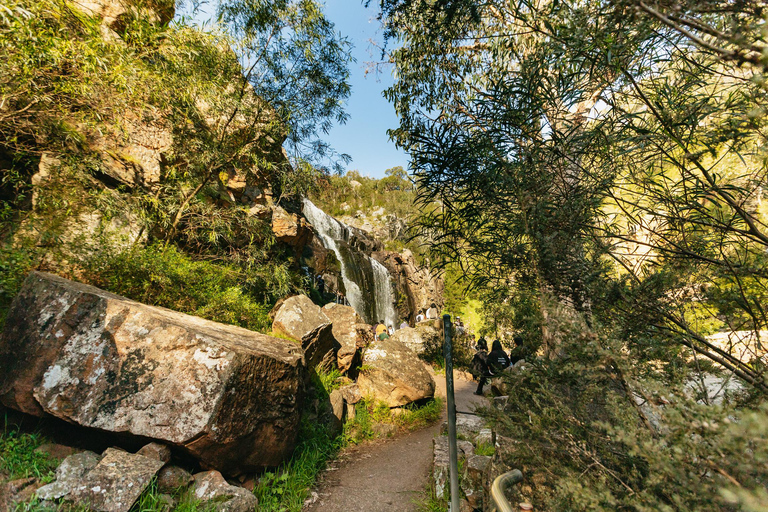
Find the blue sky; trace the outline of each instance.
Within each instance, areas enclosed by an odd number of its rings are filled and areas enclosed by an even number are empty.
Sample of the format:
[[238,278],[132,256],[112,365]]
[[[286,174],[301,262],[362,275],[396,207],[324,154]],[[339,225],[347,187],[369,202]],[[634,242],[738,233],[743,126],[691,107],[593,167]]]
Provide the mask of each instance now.
[[361,174],[379,178],[384,176],[385,169],[399,165],[407,169],[408,156],[388,140],[386,130],[398,126],[398,121],[393,108],[381,94],[393,82],[391,68],[384,69],[377,77],[375,73],[365,73],[368,63],[380,59],[380,52],[370,46],[369,39],[382,40],[374,6],[366,10],[361,0],[326,0],[326,15],[336,26],[336,30],[348,38],[354,45],[353,54],[357,60],[350,68],[352,93],[346,108],[351,117],[345,125],[336,126],[326,138],[339,153],[348,153],[353,160],[346,166],[348,170],[359,170]]
[[[357,60],[350,65],[351,94],[345,109],[350,116],[346,124],[335,126],[325,138],[337,152],[349,154],[353,160],[345,166],[345,170],[357,170],[362,174],[377,178],[383,177],[386,169],[397,166],[408,168],[408,156],[389,141],[386,131],[399,125],[393,108],[381,94],[393,81],[391,67],[381,68],[379,73],[365,73],[370,63],[380,59],[381,53],[371,45],[370,40],[383,41],[376,15],[375,0],[371,8],[365,8],[362,0],[325,0],[325,14],[335,25],[336,30],[353,42],[353,55]],[[202,3],[194,17],[196,23],[205,23],[210,17],[208,4]]]

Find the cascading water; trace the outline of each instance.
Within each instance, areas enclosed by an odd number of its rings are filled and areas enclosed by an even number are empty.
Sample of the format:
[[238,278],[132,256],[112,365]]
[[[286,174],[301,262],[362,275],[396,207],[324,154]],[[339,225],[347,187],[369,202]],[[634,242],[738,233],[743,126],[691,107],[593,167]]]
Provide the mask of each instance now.
[[346,297],[352,307],[370,324],[383,320],[388,325],[396,326],[398,318],[395,308],[389,272],[382,264],[363,253],[352,249],[349,244],[353,233],[351,228],[327,214],[307,199],[303,200],[303,214],[314,228],[325,248],[333,252],[340,263],[342,278],[346,291]]

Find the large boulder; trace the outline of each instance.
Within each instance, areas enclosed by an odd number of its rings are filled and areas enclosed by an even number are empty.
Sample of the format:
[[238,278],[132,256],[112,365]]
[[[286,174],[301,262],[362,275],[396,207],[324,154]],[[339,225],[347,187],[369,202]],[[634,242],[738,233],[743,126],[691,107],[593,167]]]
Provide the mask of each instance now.
[[321,308],[305,295],[296,295],[280,301],[273,311],[273,323],[272,328],[273,332],[286,336],[299,341],[314,330],[324,324],[330,324],[331,321]]
[[359,335],[358,328],[360,325],[364,325],[364,330],[370,330],[370,326],[363,324],[363,320],[352,307],[333,303],[325,305],[322,309],[323,313],[329,318],[332,323],[332,331],[335,338],[339,343],[340,347],[337,354],[337,362],[339,370],[343,372],[348,371],[354,362],[360,351],[366,344],[366,339]]
[[398,407],[434,396],[435,386],[434,380],[416,354],[402,343],[389,337],[389,339],[375,341],[369,346],[364,355],[364,365],[357,382],[363,396],[373,397],[376,401],[383,401],[390,407]]
[[408,327],[397,330],[391,338],[402,343],[417,354],[420,355],[425,352],[424,340],[418,330],[410,327]]
[[301,346],[304,351],[307,368],[313,368],[319,364],[328,369],[335,365],[336,355],[340,346],[335,338],[331,322],[320,307],[315,304],[305,295],[296,295],[283,300],[273,309],[273,332],[286,336],[301,342]]
[[304,353],[306,366],[312,369],[319,366],[326,372],[336,368],[337,364],[337,353],[340,346],[334,337],[331,324],[322,324],[307,334],[301,339],[301,343]]
[[0,339],[0,402],[25,413],[40,416],[50,415],[84,427],[156,440],[191,454],[203,465],[233,474],[280,464],[294,449],[299,423],[299,403],[307,376],[300,348],[291,342],[163,309],[144,305],[93,287],[69,281],[53,275],[35,272],[28,276],[8,312],[5,331]]

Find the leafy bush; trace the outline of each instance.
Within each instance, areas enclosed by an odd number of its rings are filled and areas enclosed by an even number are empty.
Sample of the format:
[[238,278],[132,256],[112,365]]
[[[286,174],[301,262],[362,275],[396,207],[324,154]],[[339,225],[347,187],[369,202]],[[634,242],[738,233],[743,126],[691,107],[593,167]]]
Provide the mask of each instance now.
[[[525,476],[526,497],[543,510],[587,510],[604,511],[627,510],[758,510],[768,504],[765,488],[768,451],[763,440],[768,433],[768,407],[738,409],[732,406],[700,404],[688,396],[682,387],[664,380],[663,374],[641,380],[629,379],[631,369],[609,340],[587,337],[571,339],[563,348],[568,354],[566,359],[532,361],[524,371],[510,373],[508,384],[513,391],[505,411],[486,411],[502,436],[525,442],[504,443],[501,450],[506,463],[522,470]],[[645,407],[636,407],[634,392],[645,396]]]
[[271,297],[263,282],[248,276],[238,267],[223,263],[195,260],[174,247],[156,244],[114,254],[104,254],[87,261],[90,280],[95,285],[138,301],[202,317],[215,321],[232,324],[266,333],[272,324],[267,315],[271,305],[259,301]]

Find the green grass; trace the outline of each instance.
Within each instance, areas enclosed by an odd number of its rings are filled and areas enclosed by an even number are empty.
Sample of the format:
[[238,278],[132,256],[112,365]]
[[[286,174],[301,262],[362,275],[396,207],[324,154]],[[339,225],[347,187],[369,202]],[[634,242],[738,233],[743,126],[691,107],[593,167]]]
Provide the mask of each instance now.
[[374,423],[387,423],[395,425],[403,430],[410,431],[425,427],[439,420],[443,409],[442,399],[436,398],[429,400],[426,404],[419,406],[412,404],[406,406],[401,414],[393,414],[388,406],[382,402],[377,403],[365,398],[356,405],[356,416],[354,421],[346,424],[344,430],[345,443],[356,444],[375,438]]
[[[318,475],[325,467],[328,461],[338,453],[345,443],[344,435],[333,437],[324,425],[315,418],[304,416],[301,422],[298,444],[291,459],[273,471],[263,474],[254,492],[259,501],[258,512],[300,512],[311,488],[315,483]],[[325,404],[325,400],[332,391],[340,387],[339,379],[341,375],[337,369],[327,372],[318,369],[311,375],[317,397],[321,404]],[[321,409],[319,416],[324,413]]]
[[9,426],[6,421],[4,430],[0,435],[0,473],[7,474],[9,480],[34,477],[46,483],[53,481],[54,471],[58,464],[56,460],[51,458],[46,454],[35,452],[35,449],[45,442],[45,438],[38,434],[21,433]]
[[483,443],[479,443],[475,448],[475,454],[485,456],[491,456],[495,455],[495,447],[490,444]]
[[325,427],[305,417],[302,420],[299,443],[291,460],[286,463],[273,472],[268,472],[264,474],[254,492],[259,501],[259,512],[300,512],[307,497],[320,471],[325,468],[328,460],[337,454],[343,444],[341,438],[332,438]]

